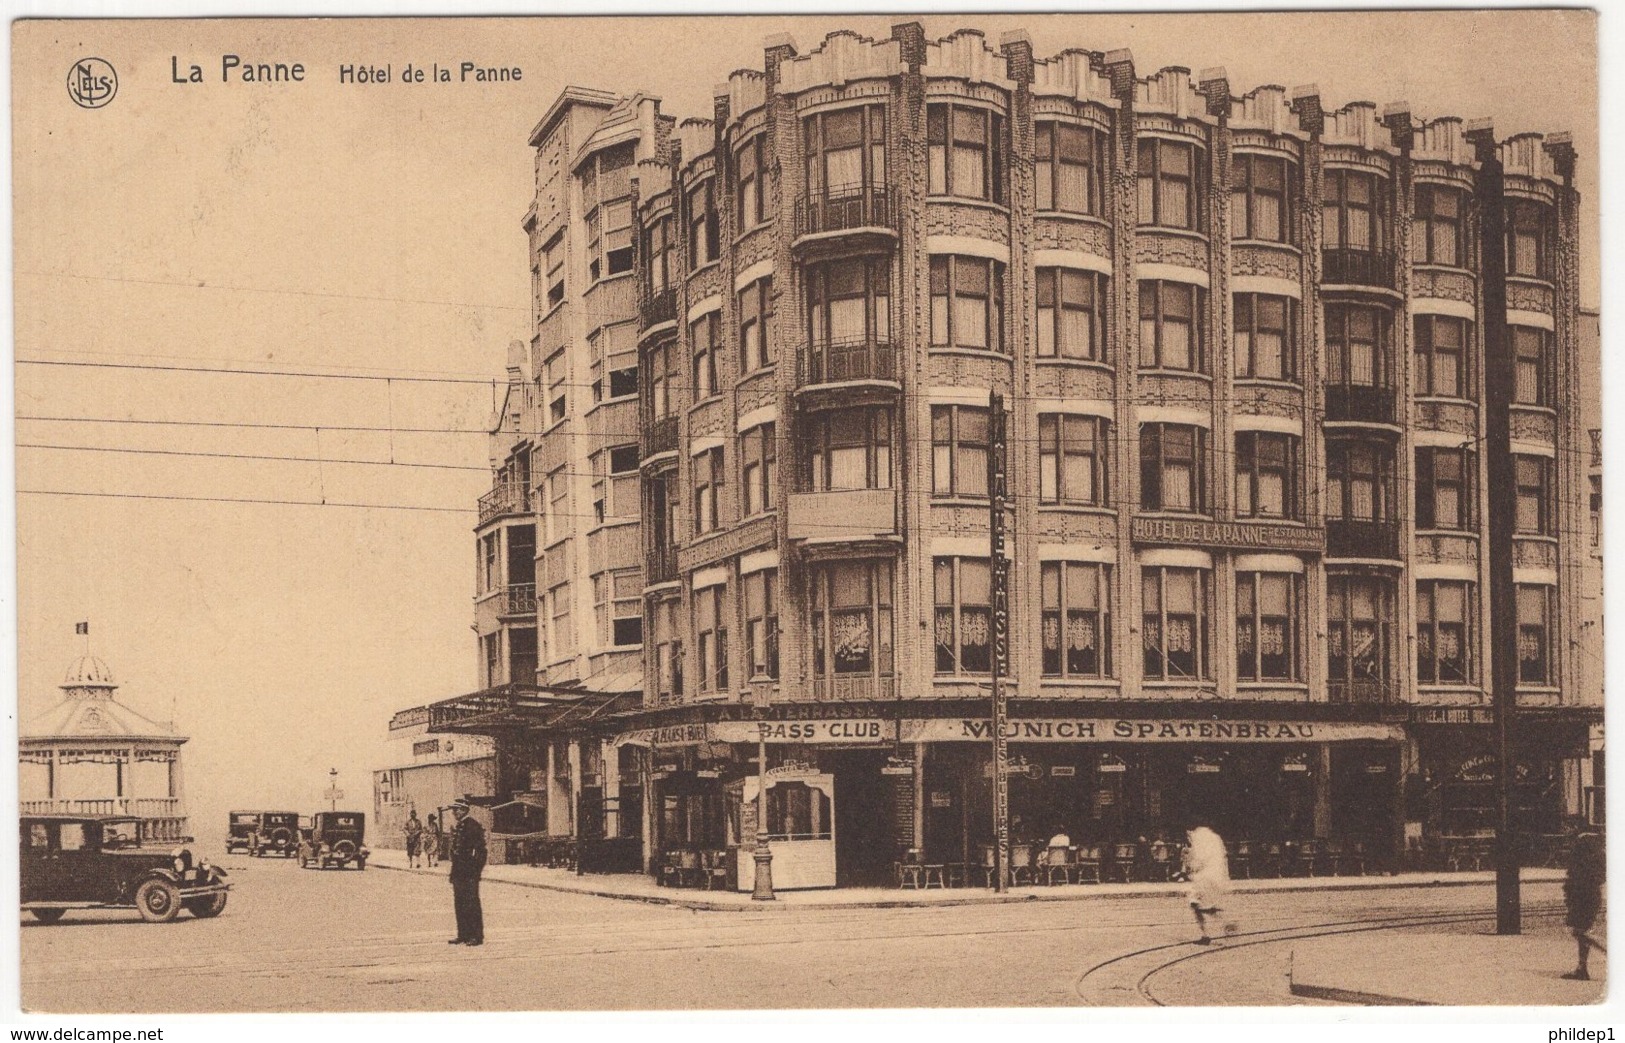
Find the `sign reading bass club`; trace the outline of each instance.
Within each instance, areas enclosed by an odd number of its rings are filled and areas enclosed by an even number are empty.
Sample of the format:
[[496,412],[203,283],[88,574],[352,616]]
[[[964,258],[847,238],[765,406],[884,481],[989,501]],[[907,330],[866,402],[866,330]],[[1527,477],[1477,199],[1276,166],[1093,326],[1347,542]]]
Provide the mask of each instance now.
[[[1399,726],[1373,723],[1337,722],[1210,720],[1191,719],[1147,720],[1111,718],[1034,718],[1010,720],[1006,728],[1006,738],[1017,742],[1107,742],[1144,743],[1201,741],[1287,743],[1347,741],[1399,741],[1403,733]],[[901,741],[989,741],[992,737],[990,721],[986,718],[949,718],[902,721]]]

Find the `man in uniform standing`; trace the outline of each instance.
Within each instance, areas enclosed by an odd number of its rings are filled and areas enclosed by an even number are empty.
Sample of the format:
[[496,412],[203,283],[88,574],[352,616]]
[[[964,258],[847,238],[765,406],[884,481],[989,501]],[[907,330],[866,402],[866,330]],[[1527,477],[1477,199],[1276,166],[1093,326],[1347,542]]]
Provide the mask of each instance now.
[[447,943],[477,946],[483,944],[483,915],[479,893],[480,877],[487,858],[485,831],[482,825],[470,815],[470,808],[466,800],[459,799],[450,806],[455,820],[450,849],[450,880],[453,891],[458,936]]

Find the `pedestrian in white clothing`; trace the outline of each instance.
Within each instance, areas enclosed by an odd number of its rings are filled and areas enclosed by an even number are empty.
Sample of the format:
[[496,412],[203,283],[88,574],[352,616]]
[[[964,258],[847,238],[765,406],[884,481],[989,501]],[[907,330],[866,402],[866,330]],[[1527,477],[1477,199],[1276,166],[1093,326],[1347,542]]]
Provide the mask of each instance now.
[[[1187,835],[1188,842],[1184,852],[1184,870],[1190,886],[1188,896],[1200,934],[1196,944],[1211,944],[1212,940],[1207,932],[1206,917],[1219,914],[1223,905],[1227,900],[1230,884],[1227,856],[1222,838],[1211,828],[1200,826],[1189,831]],[[1232,920],[1225,920],[1223,929],[1225,934],[1235,934],[1236,926]]]

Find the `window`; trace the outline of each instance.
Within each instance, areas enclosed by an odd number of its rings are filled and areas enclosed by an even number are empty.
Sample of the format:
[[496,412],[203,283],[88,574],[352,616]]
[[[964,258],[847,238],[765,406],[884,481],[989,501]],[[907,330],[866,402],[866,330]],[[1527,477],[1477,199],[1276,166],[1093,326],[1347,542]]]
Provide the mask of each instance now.
[[1140,441],[1141,471],[1141,507],[1149,511],[1171,511],[1206,514],[1205,458],[1207,433],[1205,429],[1186,425],[1152,423],[1142,425]]
[[1506,222],[1506,262],[1508,275],[1550,279],[1552,266],[1551,247],[1554,233],[1552,211],[1550,207],[1542,203],[1525,200],[1508,200]]
[[1512,339],[1516,363],[1514,403],[1524,405],[1549,406],[1553,404],[1551,350],[1552,335],[1549,331],[1533,327],[1511,326],[1509,332]]
[[720,311],[711,311],[690,324],[690,337],[692,348],[692,383],[695,401],[703,400],[718,392],[718,363],[717,356],[720,343]]
[[885,106],[873,105],[815,114],[803,122],[806,164],[806,182],[809,195],[831,199],[861,195],[866,187],[872,188],[885,185]]
[[632,222],[630,201],[623,200],[618,202],[610,203],[600,208],[606,275],[612,276],[629,272],[633,270],[634,256],[632,244]]
[[1392,589],[1387,581],[1365,576],[1330,574],[1326,578],[1328,594],[1328,645],[1329,681],[1333,686],[1366,685],[1386,686],[1390,680],[1391,640],[1390,620],[1394,617]]
[[1520,534],[1551,536],[1556,534],[1551,481],[1552,459],[1542,456],[1514,454],[1516,494],[1516,520],[1515,531]]
[[1107,479],[1107,462],[1110,456],[1110,422],[1099,417],[1065,414],[1039,414],[1039,467],[1041,503],[1104,506],[1109,502]]
[[996,261],[964,256],[937,255],[930,257],[931,300],[931,346],[1004,351],[1004,265]]
[[1108,566],[1086,563],[1055,561],[1041,563],[1041,618],[1042,674],[1046,677],[1103,678],[1112,675],[1110,647],[1110,570]]
[[600,150],[585,161],[580,169],[583,209],[587,212],[588,263],[590,280],[596,282],[602,277],[631,271],[633,266],[632,223],[630,201],[630,169],[635,160],[635,144],[630,142]]
[[1081,359],[1099,361],[1104,357],[1105,337],[1105,313],[1108,299],[1105,276],[1099,273],[1064,268],[1039,268],[1036,273],[1037,317],[1037,355],[1041,358]]
[[738,231],[742,232],[761,224],[766,218],[764,183],[766,167],[764,152],[765,146],[765,134],[756,134],[735,152],[736,190],[735,202],[738,225]]
[[1336,385],[1363,387],[1391,387],[1388,362],[1391,315],[1386,309],[1370,306],[1338,303],[1326,305],[1326,345],[1328,364],[1328,383]]
[[642,593],[642,579],[638,569],[628,569],[593,576],[596,612],[601,640],[614,647],[640,646],[643,639]]
[[815,567],[811,580],[811,639],[814,675],[819,678],[856,675],[887,678],[893,674],[893,586],[892,563],[885,561],[862,561]]
[[1140,224],[1174,229],[1201,230],[1203,204],[1198,153],[1195,144],[1156,138],[1143,138],[1138,143],[1138,218]]
[[990,672],[992,660],[991,629],[991,573],[989,559],[938,557],[934,562],[936,672],[940,674],[977,674]]
[[1093,128],[1058,122],[1035,122],[1036,172],[1036,210],[1098,215],[1102,212],[1104,161],[1103,135]]
[[546,477],[548,496],[548,507],[545,519],[546,540],[550,543],[566,537],[571,529],[569,476],[561,466]]
[[943,103],[928,105],[928,190],[930,194],[1003,202],[1003,116],[988,110],[964,105]]
[[638,520],[639,502],[639,448],[636,444],[613,448],[594,457],[594,519],[597,524],[612,524]]
[[672,254],[674,245],[672,231],[672,219],[669,212],[650,222],[644,229],[643,243],[645,262],[644,274],[646,298],[650,299],[663,293],[673,285]]
[[565,280],[564,267],[566,251],[563,230],[553,237],[544,249],[545,280],[547,288],[547,305],[549,309],[563,302],[565,291]]
[[1386,443],[1348,439],[1328,439],[1326,444],[1327,462],[1326,510],[1328,519],[1371,522],[1388,522],[1394,519],[1394,474],[1392,449]]
[[775,423],[767,423],[748,430],[741,437],[742,477],[744,516],[749,517],[774,508],[778,476],[775,435],[776,427]]
[[1472,651],[1473,634],[1472,621],[1473,585],[1464,581],[1426,580],[1417,583],[1417,629],[1418,681],[1425,684],[1462,685],[1471,683],[1474,669]]
[[747,665],[752,679],[765,677],[775,679],[779,678],[777,584],[778,574],[773,568],[744,575],[742,580],[745,596],[745,634]]
[[740,357],[742,369],[746,373],[760,370],[774,361],[774,345],[770,335],[772,322],[771,277],[753,282],[738,295]]
[[1387,184],[1374,174],[1360,171],[1330,168],[1323,172],[1323,245],[1324,249],[1378,252],[1385,248],[1387,241],[1385,217]]
[[989,412],[988,408],[956,405],[932,406],[933,476],[933,495],[949,497],[988,497],[989,441]]
[[479,577],[478,589],[482,594],[496,590],[500,581],[497,569],[500,535],[496,531],[479,538]]
[[891,488],[892,484],[892,413],[889,407],[868,407],[816,413],[809,420],[810,487],[813,492]]
[[673,337],[656,342],[648,351],[648,367],[650,386],[651,417],[657,420],[676,413],[682,369],[677,340]]
[[1296,167],[1284,158],[1246,153],[1235,153],[1232,158],[1231,181],[1231,235],[1233,239],[1292,243],[1295,239],[1293,227],[1293,203]]
[[1246,379],[1296,381],[1298,377],[1297,318],[1297,302],[1287,297],[1239,292],[1233,296],[1233,320],[1236,378]]
[[687,194],[689,239],[688,244],[688,259],[690,272],[719,257],[718,223],[714,203],[714,179],[707,178],[704,182],[690,189]]
[[832,836],[832,818],[829,795],[801,781],[777,781],[766,790],[767,812],[765,835],[774,840],[829,840]]
[[678,624],[678,600],[672,599],[655,602],[652,615],[656,644],[657,700],[662,703],[680,700],[684,693],[683,674],[683,647]]
[[1144,368],[1205,372],[1203,324],[1205,308],[1205,290],[1190,284],[1159,281],[1140,281],[1139,287],[1140,343],[1140,366]]
[[[633,396],[638,393],[638,369],[635,365],[616,368],[612,368],[609,373],[609,398],[616,399]],[[610,359],[612,365],[616,360]]]
[[722,447],[716,447],[694,455],[692,462],[695,490],[695,535],[702,535],[713,531],[720,527],[720,494],[724,479]]
[[1291,573],[1238,572],[1236,576],[1237,646],[1237,676],[1240,681],[1293,681],[1302,679],[1298,650],[1299,642],[1301,578]]
[[549,424],[556,424],[565,419],[567,412],[567,398],[566,389],[569,373],[568,362],[562,347],[546,360],[544,368],[547,387],[548,417]]
[[[890,261],[885,258],[858,258],[813,265],[807,269],[808,332],[809,343],[816,349],[824,349],[831,355],[841,354],[839,349],[864,348],[870,344],[890,345]],[[839,379],[838,375],[848,371],[833,365],[825,379]]]
[[1417,395],[1423,396],[1474,399],[1469,347],[1472,342],[1472,326],[1466,319],[1439,315],[1420,315],[1415,318],[1414,330],[1415,374]]
[[695,591],[695,621],[699,671],[698,688],[699,692],[724,691],[728,688],[728,660],[726,610],[729,603],[726,597],[726,584],[719,584]]
[[1201,569],[1157,566],[1142,568],[1144,678],[1153,681],[1190,680],[1208,677],[1208,583],[1206,570]]
[[650,479],[650,537],[658,555],[673,555],[677,543],[677,521],[679,502],[676,470],[671,470]]
[[480,639],[483,663],[484,686],[488,688],[503,684],[501,654],[501,634],[497,633],[482,635]]
[[1236,433],[1235,514],[1236,518],[1300,518],[1298,477],[1300,453],[1299,438],[1288,434],[1253,431],[1241,431]]
[[1460,268],[1465,267],[1466,239],[1466,193],[1459,189],[1440,185],[1417,184],[1415,190],[1415,220],[1412,231],[1412,246],[1413,262],[1420,264],[1434,264]]
[[1415,502],[1415,521],[1418,529],[1454,530],[1463,531],[1475,528],[1476,455],[1470,451],[1460,448],[1420,447],[1416,450]]
[[1546,686],[1555,684],[1551,637],[1553,588],[1548,586],[1520,584],[1516,588],[1517,618],[1517,638],[1520,684]]
[[553,644],[552,653],[555,658],[561,658],[573,654],[575,649],[575,636],[572,620],[572,602],[569,582],[563,582],[550,589],[548,597],[551,605],[551,620],[550,633]]

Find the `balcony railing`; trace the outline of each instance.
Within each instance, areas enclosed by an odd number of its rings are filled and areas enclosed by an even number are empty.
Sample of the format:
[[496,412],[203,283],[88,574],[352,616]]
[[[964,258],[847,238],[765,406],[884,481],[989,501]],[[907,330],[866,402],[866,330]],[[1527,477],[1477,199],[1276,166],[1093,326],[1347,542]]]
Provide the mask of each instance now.
[[1399,527],[1397,522],[1341,519],[1328,518],[1326,522],[1326,553],[1328,557],[1389,559],[1398,561]]
[[823,233],[870,228],[895,229],[898,219],[895,194],[886,186],[845,185],[832,187],[827,193],[805,197],[797,201],[795,208],[795,233],[797,237]]
[[1325,415],[1327,420],[1391,424],[1397,423],[1396,392],[1393,388],[1367,385],[1327,384],[1324,390]]
[[529,511],[529,491],[526,483],[513,481],[498,483],[479,500],[479,523],[483,524],[501,515],[525,513]]
[[1354,285],[1393,289],[1395,285],[1395,255],[1388,251],[1375,251],[1345,248],[1328,248],[1322,250],[1322,282],[1327,284]]
[[1390,682],[1344,682],[1333,681],[1328,684],[1328,700],[1335,703],[1393,704],[1400,701],[1398,687]]
[[20,801],[21,813],[27,815],[50,814],[88,815],[127,815],[145,818],[175,818],[181,815],[181,801],[177,798],[114,797],[110,798],[61,798],[26,800]]
[[838,675],[815,677],[813,681],[813,698],[818,701],[860,701],[897,699],[897,679],[893,676],[876,676],[864,674]]
[[808,345],[801,356],[798,371],[798,385],[802,387],[848,381],[867,380],[896,381],[896,351],[890,343],[861,341]]
[[678,418],[676,413],[652,420],[646,428],[646,443],[643,449],[643,456],[647,457],[676,450],[678,438]]
[[645,584],[650,585],[672,582],[678,578],[677,555],[676,548],[663,543],[648,551],[645,556]]
[[511,584],[503,588],[504,614],[511,615],[535,615],[537,603],[535,583],[527,584]]
[[672,287],[646,298],[640,304],[641,329],[645,330],[662,323],[675,321],[676,313],[676,289]]

